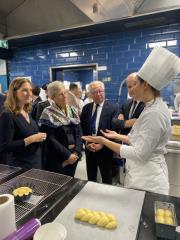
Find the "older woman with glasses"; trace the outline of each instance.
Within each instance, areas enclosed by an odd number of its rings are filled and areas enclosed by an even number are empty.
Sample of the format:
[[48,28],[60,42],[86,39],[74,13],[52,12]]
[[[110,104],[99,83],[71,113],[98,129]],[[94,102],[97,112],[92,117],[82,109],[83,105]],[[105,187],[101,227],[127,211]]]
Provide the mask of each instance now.
[[46,158],[47,156],[46,169],[51,171],[68,175],[73,177],[77,166],[78,160],[81,156],[81,150],[82,146],[81,133],[80,122],[77,109],[67,104],[67,92],[63,83],[59,81],[54,81],[48,85],[47,92],[48,90],[48,96],[53,100],[51,106],[47,107],[43,112],[40,119],[39,123],[41,127],[42,131],[47,132],[47,142],[46,140],[47,151]]

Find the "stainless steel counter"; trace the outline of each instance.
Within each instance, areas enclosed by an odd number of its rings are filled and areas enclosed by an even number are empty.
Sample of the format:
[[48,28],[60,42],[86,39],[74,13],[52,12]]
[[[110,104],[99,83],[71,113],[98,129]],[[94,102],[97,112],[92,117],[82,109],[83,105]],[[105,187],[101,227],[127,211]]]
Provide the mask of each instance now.
[[167,165],[168,165],[169,178],[170,184],[170,195],[180,197],[180,136],[172,135],[170,138],[170,140],[167,145],[166,147],[168,152],[165,156]]

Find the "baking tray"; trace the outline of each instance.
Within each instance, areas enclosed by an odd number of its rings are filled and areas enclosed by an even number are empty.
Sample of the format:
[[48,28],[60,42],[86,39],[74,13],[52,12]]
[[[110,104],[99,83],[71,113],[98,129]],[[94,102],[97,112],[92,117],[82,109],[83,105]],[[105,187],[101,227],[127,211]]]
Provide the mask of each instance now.
[[[137,234],[141,212],[144,200],[145,192],[129,189],[122,188],[109,185],[100,184],[91,182],[88,182],[85,186],[79,193],[66,207],[58,216],[54,221],[61,223],[66,227],[67,231],[67,236],[66,240],[90,240],[94,239],[103,240],[135,240]],[[79,208],[86,208],[97,211],[101,211],[112,214],[115,216],[118,222],[118,227],[113,230],[109,230],[85,223],[83,223],[74,219],[75,213]]]

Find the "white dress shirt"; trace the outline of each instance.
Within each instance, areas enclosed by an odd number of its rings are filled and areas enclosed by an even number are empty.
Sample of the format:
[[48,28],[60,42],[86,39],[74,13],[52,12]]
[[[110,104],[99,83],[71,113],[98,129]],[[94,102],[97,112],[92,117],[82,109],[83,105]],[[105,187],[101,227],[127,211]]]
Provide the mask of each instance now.
[[180,93],[177,93],[175,97],[174,102],[175,110],[180,112]]
[[[98,129],[99,125],[99,122],[102,110],[104,104],[104,100],[103,102],[97,105],[99,105],[97,109],[96,125],[96,136],[97,134]],[[96,107],[97,104],[95,103],[93,103],[92,115],[91,115],[92,117],[95,111]]]

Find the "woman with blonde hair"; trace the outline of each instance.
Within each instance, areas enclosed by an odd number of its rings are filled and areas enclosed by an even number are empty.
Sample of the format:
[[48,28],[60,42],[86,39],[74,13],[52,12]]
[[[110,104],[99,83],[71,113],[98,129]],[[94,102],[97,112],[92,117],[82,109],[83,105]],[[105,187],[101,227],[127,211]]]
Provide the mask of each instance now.
[[41,168],[41,146],[40,142],[44,141],[46,138],[46,133],[40,133],[37,125],[34,120],[30,117],[29,113],[31,109],[32,97],[32,87],[31,82],[27,79],[23,77],[20,77],[13,80],[10,85],[5,103],[5,109],[0,118],[0,149],[1,163],[7,164],[24,168],[25,169],[37,168]]

